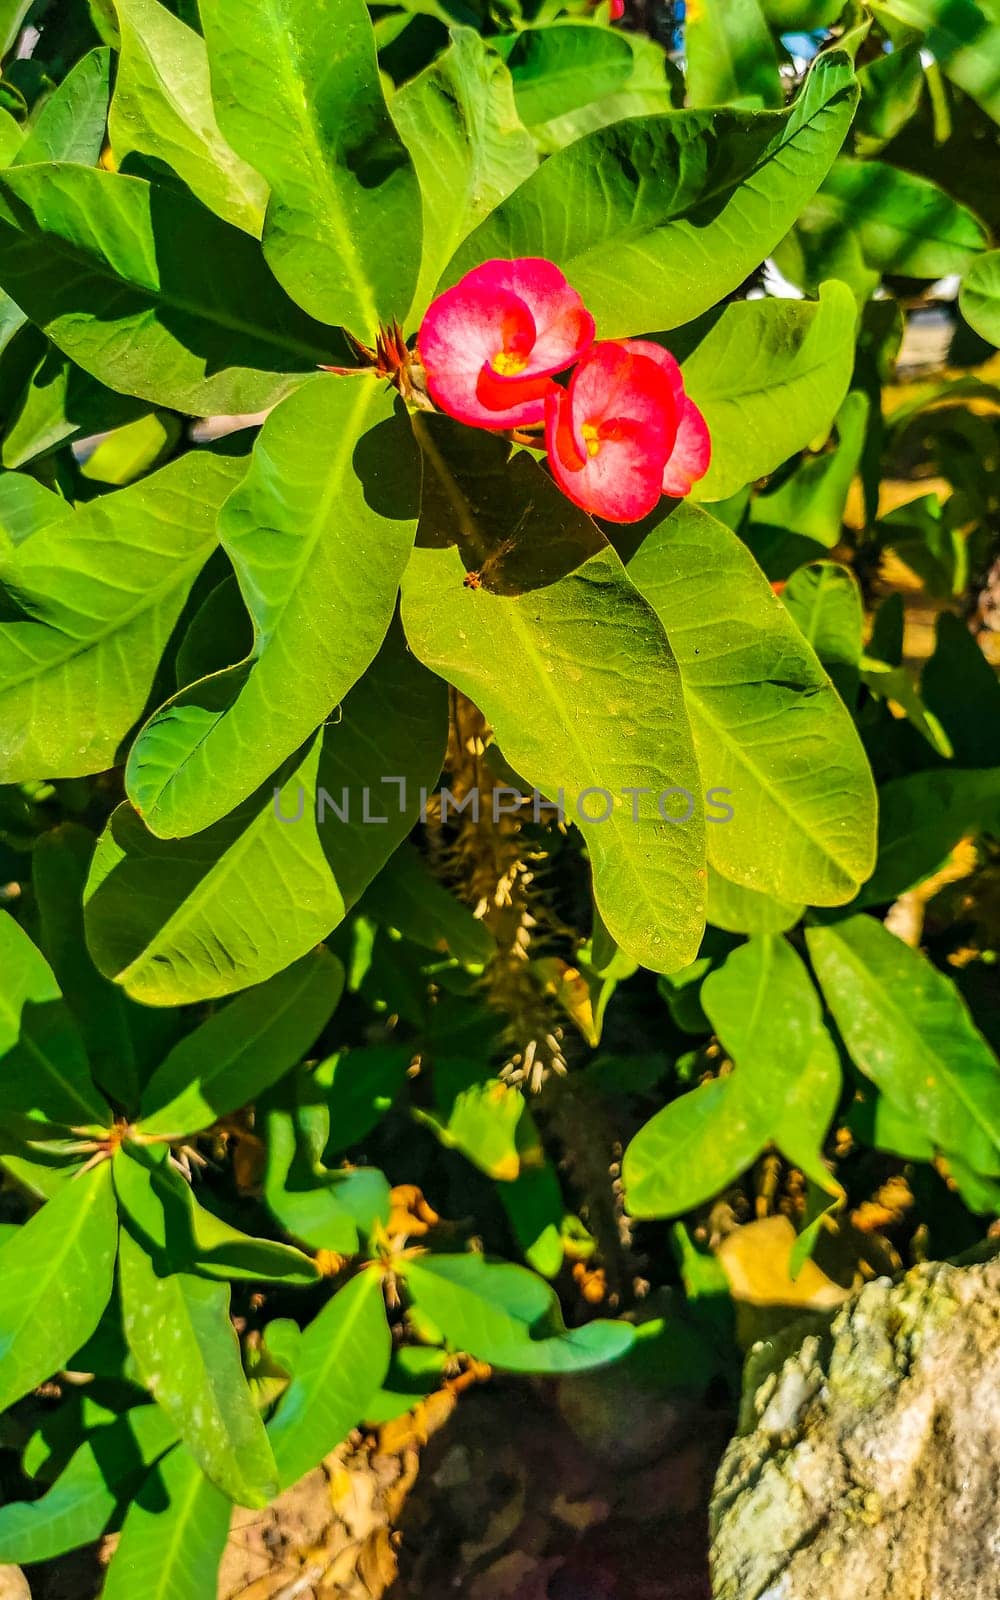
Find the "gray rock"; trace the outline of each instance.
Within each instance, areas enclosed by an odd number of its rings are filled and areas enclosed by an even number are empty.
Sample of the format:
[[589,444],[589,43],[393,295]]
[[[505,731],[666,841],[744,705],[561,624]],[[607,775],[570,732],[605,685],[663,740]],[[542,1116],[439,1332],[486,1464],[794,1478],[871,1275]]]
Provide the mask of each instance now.
[[716,1481],[711,1516],[713,1593],[717,1600],[1000,1600],[1000,1260],[961,1268],[937,1262],[914,1269],[897,1285],[883,1279],[870,1284],[825,1327],[814,1320],[790,1354],[788,1337],[754,1349],[748,1364],[741,1431],[727,1449]]

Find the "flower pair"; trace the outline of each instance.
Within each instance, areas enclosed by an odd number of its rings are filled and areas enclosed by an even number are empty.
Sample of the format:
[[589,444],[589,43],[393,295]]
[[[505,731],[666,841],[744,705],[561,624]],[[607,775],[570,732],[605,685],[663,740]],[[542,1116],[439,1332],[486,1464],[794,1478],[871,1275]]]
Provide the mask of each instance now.
[[[677,360],[659,345],[639,339],[594,342],[594,320],[556,265],[540,257],[490,261],[471,271],[429,307],[417,339],[430,397],[445,413],[474,426],[500,431],[544,424],[547,453],[554,478],[568,497],[588,512],[619,523],[638,520],[654,508],[661,494],[682,498],[708,469],[711,442],[703,416],[685,393]],[[555,382],[555,375],[575,367],[565,388]]]

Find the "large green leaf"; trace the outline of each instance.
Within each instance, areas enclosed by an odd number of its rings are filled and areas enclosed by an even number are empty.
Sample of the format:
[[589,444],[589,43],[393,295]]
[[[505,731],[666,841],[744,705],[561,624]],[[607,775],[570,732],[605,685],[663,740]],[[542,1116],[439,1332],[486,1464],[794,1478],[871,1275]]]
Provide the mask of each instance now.
[[963,271],[984,248],[988,238],[984,226],[972,212],[931,181],[883,162],[842,157],[835,163],[829,175],[797,221],[797,228],[809,237],[805,240],[812,275],[835,274],[837,252],[845,231],[854,234],[866,264],[877,271],[933,278]]
[[544,1280],[516,1264],[488,1262],[482,1255],[468,1254],[418,1256],[406,1262],[403,1274],[408,1296],[416,1311],[428,1317],[451,1347],[508,1371],[545,1374],[581,1372],[618,1360],[632,1347],[636,1333],[630,1324],[599,1319],[569,1330],[564,1327],[555,1294]]
[[1000,122],[1000,84],[995,65],[1000,56],[1000,20],[994,0],[897,0],[885,0],[872,6],[877,16],[884,14],[924,33],[926,45],[949,78],[983,108],[996,122]]
[[413,157],[423,203],[423,243],[420,273],[410,319],[419,323],[444,267],[463,239],[539,165],[534,143],[518,118],[510,75],[502,60],[472,28],[454,28],[450,48],[400,90],[392,101],[392,116]]
[[1000,249],[985,253],[973,262],[962,283],[959,300],[960,308],[965,319],[982,337],[994,345],[1000,346]]
[[306,956],[264,984],[248,990],[216,1012],[176,1045],[148,1083],[142,1098],[140,1129],[143,1134],[179,1136],[194,1133],[212,1124],[223,1115],[253,1101],[257,1095],[298,1062],[316,1040],[337,1004],[345,981],[342,965],[322,948]]
[[859,680],[864,618],[863,601],[858,581],[851,569],[836,562],[819,561],[799,568],[788,582],[782,594],[782,601],[832,679],[846,705],[851,708],[856,702]]
[[750,107],[781,107],[784,97],[774,40],[757,0],[702,0],[688,11],[685,29],[686,82],[688,103],[693,106],[732,104]]
[[148,722],[130,752],[126,776],[128,794],[151,830],[162,837],[194,834],[217,822],[253,792],[329,715],[375,657],[392,619],[400,578],[413,542],[419,504],[419,459],[410,428],[391,391],[372,378],[321,378],[299,390],[270,415],[257,440],[248,474],[221,509],[218,535],[233,563],[256,634],[248,660],[183,690]]
[[1000,768],[972,771],[946,767],[908,774],[880,787],[879,848],[876,870],[864,888],[858,905],[874,905],[889,902],[937,870],[946,861],[950,852],[966,834],[1000,834]]
[[118,1234],[116,1211],[109,1163],[104,1162],[65,1186],[0,1249],[0,1269],[4,1290],[0,1316],[0,1410],[4,1410],[60,1369],[93,1334],[111,1295]]
[[189,1449],[210,1480],[240,1505],[263,1507],[276,1491],[275,1465],[264,1427],[243,1373],[238,1340],[229,1316],[229,1285],[182,1273],[159,1276],[144,1248],[123,1227],[121,1235],[119,1273],[124,1331],[141,1377],[159,1405],[175,1423]]
[[228,1540],[232,1507],[228,1499],[204,1474],[195,1459],[181,1446],[157,1465],[129,1508],[102,1593],[103,1600],[133,1600],[138,1593],[146,1600],[205,1600],[216,1594],[218,1569]]
[[[416,656],[471,697],[484,713],[511,765],[552,802],[560,800],[585,837],[593,870],[595,898],[610,933],[623,950],[655,970],[671,970],[694,958],[703,928],[704,836],[701,791],[676,662],[655,613],[631,582],[614,550],[599,543],[593,525],[580,513],[570,511],[551,482],[525,453],[506,464],[507,446],[483,436],[474,455],[454,428],[422,429],[441,502],[425,497],[427,537],[448,529],[466,548],[424,546],[415,551],[403,582],[403,623]],[[486,586],[465,588],[465,567],[493,544],[498,522],[514,542]],[[517,593],[517,559],[564,556],[561,577]],[[516,537],[527,524],[530,538]]]
[[216,111],[221,129],[237,151],[265,176],[271,188],[263,239],[264,256],[287,292],[313,316],[345,327],[370,343],[380,322],[405,316],[414,290],[419,263],[420,195],[411,160],[387,112],[377,67],[372,26],[363,0],[201,0],[200,13],[207,44]]
[[440,772],[447,735],[446,687],[408,654],[400,626],[394,623],[376,660],[346,698],[340,712],[306,750],[220,823],[186,840],[159,840],[128,805],[118,808],[100,842],[89,884],[86,917],[88,940],[100,970],[148,1004],[165,1005],[227,994],[267,979],[306,952],[339,923],[419,817],[423,792],[432,789]]
[[15,619],[0,625],[0,778],[7,782],[47,776],[75,776],[102,771],[116,764],[121,743],[144,709],[162,652],[198,572],[214,547],[217,509],[245,469],[240,460],[200,451],[188,453],[140,482],[81,506],[74,515],[43,527],[11,553],[0,550],[0,586],[9,594]]
[[624,87],[633,73],[633,55],[627,39],[617,32],[572,22],[527,29],[500,38],[498,44],[511,71],[518,114],[526,125],[543,124]]
[[655,609],[675,649],[706,791],[726,790],[732,818],[719,820],[711,812],[706,839],[711,863],[735,883],[793,903],[836,904],[850,899],[872,870],[875,844],[875,790],[863,749],[847,711],[815,655],[741,541],[725,525],[685,501],[650,532],[628,564],[628,572]]
[[450,283],[475,264],[493,257],[543,255],[557,262],[590,307],[603,338],[678,326],[696,317],[738,286],[774,247],[825,176],[847,133],[857,96],[852,68],[845,56],[834,51],[818,59],[797,101],[788,112],[686,111],[630,119],[591,134],[552,156],[478,228],[449,265],[444,280]]
[[834,279],[822,286],[819,302],[799,302],[775,299],[734,303],[727,307],[683,363],[685,387],[704,414],[712,436],[713,458],[707,474],[694,486],[693,497],[700,500],[724,500],[750,482],[770,473],[799,450],[828,431],[846,395],[854,363],[855,302],[846,285]]
[[91,1080],[86,1053],[75,1022],[64,1006],[56,979],[45,958],[8,912],[0,910],[0,1106],[3,1112],[37,1116],[72,1127],[78,1125],[106,1127],[112,1114]]
[[807,930],[808,948],[828,1005],[854,1062],[896,1106],[914,1117],[937,1145],[964,1158],[971,1167],[990,1176],[1000,1175],[1000,1063],[976,1027],[953,981],[871,916],[858,915],[834,924]]
[[268,1428],[282,1489],[292,1485],[337,1446],[365,1415],[365,1408],[381,1386],[387,1372],[392,1342],[385,1312],[381,1276],[375,1268],[368,1268],[352,1278],[309,1324],[298,1344],[293,1377]]
[[13,164],[20,165],[42,161],[73,161],[92,166],[99,160],[104,140],[110,91],[111,51],[105,48],[97,48],[84,55],[43,103],[19,149]]
[[675,1216],[718,1195],[755,1161],[767,1138],[754,1104],[735,1092],[734,1078],[711,1079],[666,1105],[639,1129],[625,1150],[622,1169],[627,1209],[635,1217]]
[[156,0],[115,0],[121,45],[109,126],[112,149],[119,166],[134,152],[166,163],[180,176],[195,195],[217,215],[259,238],[268,194],[266,182],[230,148],[220,132],[213,114],[206,47],[202,37]]
[[739,1176],[771,1140],[827,1190],[833,1183],[818,1153],[840,1094],[840,1069],[836,1049],[823,1023],[819,998],[802,961],[781,936],[758,935],[731,953],[723,965],[710,973],[702,986],[702,1004],[735,1069],[730,1076],[714,1079],[672,1101],[640,1129],[625,1151],[623,1174],[629,1212],[640,1217],[675,1215],[711,1199]]
[[65,163],[8,169],[0,174],[0,283],[61,351],[109,387],[196,415],[257,412],[276,403],[321,363],[342,362],[346,355],[338,335],[298,311],[269,274],[258,245],[239,230],[214,217],[186,194],[136,178]]
[[124,1491],[177,1437],[167,1417],[156,1406],[136,1406],[118,1420],[96,1429],[79,1445],[54,1484],[36,1501],[9,1503],[0,1508],[0,1563],[36,1563],[50,1560],[100,1539]]

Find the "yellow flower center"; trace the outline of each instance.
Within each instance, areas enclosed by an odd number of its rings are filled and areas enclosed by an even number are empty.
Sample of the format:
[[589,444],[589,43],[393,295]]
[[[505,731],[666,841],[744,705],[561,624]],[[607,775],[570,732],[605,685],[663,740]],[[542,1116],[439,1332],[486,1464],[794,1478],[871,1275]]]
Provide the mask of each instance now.
[[500,376],[514,376],[519,374],[528,366],[528,356],[517,352],[510,352],[502,350],[493,357],[492,363],[493,369]]
[[598,427],[591,423],[584,423],[581,428],[581,433],[585,443],[588,457],[593,457],[598,454],[601,444],[600,436]]

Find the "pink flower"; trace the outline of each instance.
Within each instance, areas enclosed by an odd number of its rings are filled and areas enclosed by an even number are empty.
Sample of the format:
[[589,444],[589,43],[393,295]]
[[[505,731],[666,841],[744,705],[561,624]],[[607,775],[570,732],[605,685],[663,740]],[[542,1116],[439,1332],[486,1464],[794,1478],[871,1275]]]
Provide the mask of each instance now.
[[578,364],[565,390],[555,386],[545,402],[546,442],[553,477],[568,497],[588,512],[616,522],[637,521],[653,509],[661,495],[665,471],[675,446],[678,424],[676,385],[663,363],[623,341],[596,343]]
[[490,261],[472,270],[430,305],[418,334],[417,350],[426,373],[429,394],[440,409],[460,421],[479,427],[501,430],[542,422],[547,394],[555,387],[551,378],[577,361],[593,342],[595,322],[555,264],[540,258]]
[[631,339],[624,341],[626,348],[655,362],[667,377],[673,390],[678,412],[678,423],[675,443],[665,468],[662,483],[662,494],[681,499],[689,494],[695,482],[704,476],[708,469],[711,457],[711,439],[704,417],[692,400],[685,394],[681,369],[673,356],[659,345],[646,340]]
[[615,21],[619,20],[625,15],[625,0],[610,0],[609,9],[609,21]]

